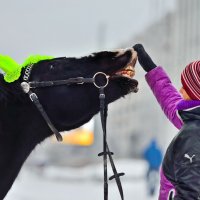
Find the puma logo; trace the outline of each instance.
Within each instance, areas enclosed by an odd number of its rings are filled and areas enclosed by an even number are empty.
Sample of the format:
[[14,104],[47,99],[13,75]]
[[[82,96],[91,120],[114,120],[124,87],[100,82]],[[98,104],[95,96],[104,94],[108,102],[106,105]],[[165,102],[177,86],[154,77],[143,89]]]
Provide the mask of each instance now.
[[193,156],[191,157],[187,154],[185,154],[184,157],[189,159],[191,164],[192,162],[193,157],[195,157],[195,155],[191,155]]
[[169,195],[167,200],[173,200],[174,199],[175,191],[176,190],[172,189],[169,191]]

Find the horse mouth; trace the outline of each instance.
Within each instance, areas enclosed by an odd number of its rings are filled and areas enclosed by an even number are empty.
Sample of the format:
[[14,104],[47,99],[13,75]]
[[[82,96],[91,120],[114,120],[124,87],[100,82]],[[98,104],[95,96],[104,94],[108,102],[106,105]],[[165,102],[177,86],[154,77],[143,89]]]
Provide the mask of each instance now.
[[115,76],[120,77],[118,76],[125,77],[131,79],[135,76],[135,67],[137,60],[137,54],[133,49],[132,51],[132,56],[130,60],[127,65],[116,72],[112,74],[112,77],[117,77]]
[[134,92],[134,93],[138,92],[138,82],[135,78],[134,80],[135,72],[135,68],[137,60],[137,52],[131,49],[132,55],[129,62],[123,67],[115,72],[114,71],[110,77],[111,79],[120,81],[120,85],[123,85],[123,88],[126,85],[129,92]]
[[121,69],[114,74],[116,75],[126,77],[132,79],[135,75],[135,65],[137,60],[138,59],[134,60],[134,62],[129,63],[127,66]]

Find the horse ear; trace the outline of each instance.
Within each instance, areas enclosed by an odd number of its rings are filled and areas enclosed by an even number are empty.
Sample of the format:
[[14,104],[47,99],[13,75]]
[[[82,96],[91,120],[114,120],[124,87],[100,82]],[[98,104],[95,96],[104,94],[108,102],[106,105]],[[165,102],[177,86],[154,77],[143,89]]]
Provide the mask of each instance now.
[[4,78],[5,81],[9,83],[14,81],[18,79],[20,76],[21,72],[21,68],[19,64],[10,57],[5,55],[0,55],[0,69],[5,73]]

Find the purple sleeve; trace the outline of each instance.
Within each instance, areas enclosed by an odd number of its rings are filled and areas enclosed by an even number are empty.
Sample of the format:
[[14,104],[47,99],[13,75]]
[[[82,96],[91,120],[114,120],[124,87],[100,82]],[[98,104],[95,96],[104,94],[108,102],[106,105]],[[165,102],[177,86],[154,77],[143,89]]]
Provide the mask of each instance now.
[[177,110],[176,106],[179,101],[182,100],[182,97],[172,84],[168,76],[162,67],[157,67],[155,68],[146,74],[145,78],[158,102],[160,105],[163,111],[167,117],[174,125],[176,127],[179,129],[181,128],[183,123],[182,122],[179,118],[176,112]]

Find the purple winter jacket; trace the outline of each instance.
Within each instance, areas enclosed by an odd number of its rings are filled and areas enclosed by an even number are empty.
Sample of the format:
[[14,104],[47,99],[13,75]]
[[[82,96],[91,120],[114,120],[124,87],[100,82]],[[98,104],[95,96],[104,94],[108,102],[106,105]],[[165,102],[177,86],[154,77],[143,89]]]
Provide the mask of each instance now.
[[[183,99],[179,93],[174,87],[171,82],[168,76],[165,72],[162,67],[157,67],[152,70],[146,74],[145,78],[158,102],[160,105],[163,111],[169,120],[173,123],[176,128],[181,129],[183,122],[182,122],[177,114],[177,104]],[[175,189],[171,182],[166,178],[164,174],[162,168],[160,171],[160,191],[159,200],[168,200],[170,191],[175,191]]]
[[162,168],[160,174],[161,176],[160,185],[161,183],[160,190],[159,200],[168,200],[172,198],[178,200],[195,200],[200,199],[200,149],[200,100],[184,100],[178,92],[173,86],[170,80],[164,70],[160,66],[155,68],[146,74],[146,79],[156,98],[168,119],[179,129],[181,129],[176,135],[169,145],[162,163]]

